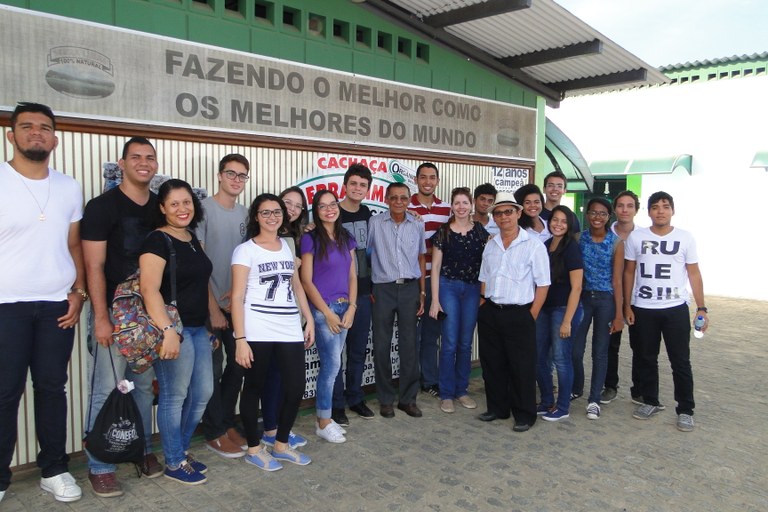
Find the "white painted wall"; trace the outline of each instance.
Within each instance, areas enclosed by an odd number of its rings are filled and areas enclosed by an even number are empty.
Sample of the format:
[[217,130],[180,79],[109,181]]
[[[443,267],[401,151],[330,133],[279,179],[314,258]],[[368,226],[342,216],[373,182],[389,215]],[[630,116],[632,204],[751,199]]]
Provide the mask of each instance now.
[[768,189],[768,171],[749,168],[755,152],[768,150],[768,75],[632,90],[566,99],[559,109],[548,109],[547,114],[574,142],[588,161],[619,159],[660,157],[686,153],[693,155],[693,176],[679,170],[671,175],[643,176],[641,210],[637,217],[638,225],[650,225],[645,206],[648,195],[663,189],[674,197],[676,209],[673,224],[692,232],[696,237],[706,294],[768,300],[768,274],[765,263],[768,246],[768,204],[764,203]]

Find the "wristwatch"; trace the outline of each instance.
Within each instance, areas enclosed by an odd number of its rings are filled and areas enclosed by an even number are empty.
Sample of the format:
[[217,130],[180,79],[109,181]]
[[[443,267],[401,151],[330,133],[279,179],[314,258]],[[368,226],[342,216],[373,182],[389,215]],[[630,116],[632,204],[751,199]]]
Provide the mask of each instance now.
[[699,311],[703,311],[704,313],[708,313],[708,308],[703,306],[701,307],[697,307],[697,312]]
[[79,294],[82,298],[84,302],[89,300],[89,295],[87,291],[81,288],[72,288],[69,293],[75,293]]

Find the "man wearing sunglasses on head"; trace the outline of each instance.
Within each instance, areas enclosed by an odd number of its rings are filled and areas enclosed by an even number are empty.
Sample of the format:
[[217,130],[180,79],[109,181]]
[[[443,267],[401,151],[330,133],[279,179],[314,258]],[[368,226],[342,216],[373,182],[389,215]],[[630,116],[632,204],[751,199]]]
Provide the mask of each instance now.
[[213,270],[209,285],[209,303],[210,327],[220,342],[213,353],[213,373],[214,389],[201,421],[208,449],[226,458],[244,457],[246,441],[235,427],[235,409],[243,382],[244,370],[235,360],[235,342],[233,338],[230,313],[231,261],[233,250],[245,240],[248,211],[246,207],[237,203],[237,199],[244,189],[249,178],[249,161],[241,154],[228,154],[220,160],[218,176],[219,189],[214,195],[202,201],[205,214],[204,220],[197,226],[196,234],[213,265]]
[[549,259],[544,245],[518,226],[523,207],[516,202],[512,193],[501,192],[490,211],[501,232],[489,241],[484,250],[479,277],[481,288],[480,309],[478,315],[478,339],[479,353],[485,384],[487,411],[478,417],[482,422],[509,418],[511,412],[514,417],[514,432],[526,432],[537,418],[536,401],[536,319],[545,300],[550,283]]

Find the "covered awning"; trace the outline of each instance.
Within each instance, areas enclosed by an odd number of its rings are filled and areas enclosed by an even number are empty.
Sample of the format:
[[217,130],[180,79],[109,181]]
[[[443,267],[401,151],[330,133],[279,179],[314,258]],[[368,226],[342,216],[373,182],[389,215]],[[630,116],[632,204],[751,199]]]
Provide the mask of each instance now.
[[537,174],[544,175],[556,170],[562,172],[567,178],[567,188],[568,192],[587,191],[592,191],[594,180],[588,164],[576,146],[551,120],[547,118],[545,132],[545,152],[547,157],[542,168],[537,169]]
[[543,96],[551,106],[556,106],[564,97],[646,85],[666,83],[670,80],[660,71],[626,50],[552,0],[350,0],[422,34],[430,40],[464,56],[469,60],[502,74]]
[[768,171],[768,151],[758,151],[755,155],[752,162],[750,166],[752,168],[764,168]]
[[687,174],[692,174],[692,155],[688,154],[681,154],[677,155],[664,157],[622,160],[615,160],[593,161],[589,165],[592,175],[603,178],[642,174],[670,174],[680,167],[689,173]]

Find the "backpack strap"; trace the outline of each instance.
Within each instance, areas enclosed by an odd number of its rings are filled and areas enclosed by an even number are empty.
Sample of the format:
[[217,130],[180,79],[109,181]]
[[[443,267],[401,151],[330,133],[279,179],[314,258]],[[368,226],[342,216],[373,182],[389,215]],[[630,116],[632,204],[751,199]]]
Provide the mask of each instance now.
[[166,241],[167,246],[169,251],[169,271],[170,275],[171,297],[171,304],[177,307],[176,300],[176,253],[174,248],[173,243],[168,234],[161,231]]
[[[98,340],[97,342],[97,347],[95,347],[93,355],[94,359],[93,368],[93,372],[91,377],[90,398],[87,417],[86,424],[86,429],[90,424],[91,416],[93,405],[93,391],[95,382],[96,368],[96,364],[99,350],[98,349]],[[118,381],[115,367],[110,345],[107,349],[109,353],[115,383],[115,387],[118,387]],[[86,430],[86,434],[88,433]]]

